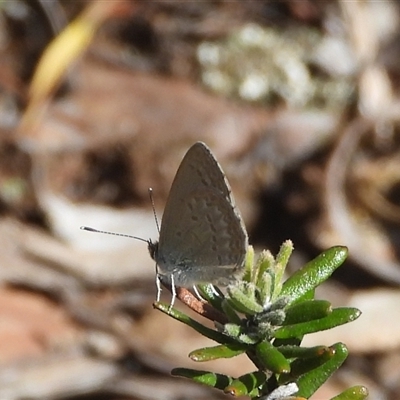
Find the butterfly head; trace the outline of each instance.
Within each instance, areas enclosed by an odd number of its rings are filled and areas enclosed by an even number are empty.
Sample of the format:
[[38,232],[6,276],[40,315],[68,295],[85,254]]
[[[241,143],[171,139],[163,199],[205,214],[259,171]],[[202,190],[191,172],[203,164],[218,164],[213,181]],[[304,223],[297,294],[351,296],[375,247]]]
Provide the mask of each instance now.
[[157,255],[158,251],[158,246],[159,242],[158,241],[154,242],[150,239],[146,242],[148,243],[148,248],[150,255],[153,260],[156,260]]

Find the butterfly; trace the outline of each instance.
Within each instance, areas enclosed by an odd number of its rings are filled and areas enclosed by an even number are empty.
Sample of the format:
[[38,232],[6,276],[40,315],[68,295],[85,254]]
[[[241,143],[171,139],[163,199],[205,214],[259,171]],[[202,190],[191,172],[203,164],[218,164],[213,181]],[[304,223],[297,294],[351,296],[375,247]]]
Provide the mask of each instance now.
[[242,219],[238,210],[235,205],[229,184],[222,169],[209,148],[203,142],[196,142],[186,153],[180,165],[173,181],[162,218],[160,233],[158,242],[148,241],[148,246],[151,257],[157,262],[158,299],[160,295],[160,282],[166,282],[171,285],[173,297],[170,304],[173,304],[176,295],[175,286],[182,287],[189,287],[202,283],[208,283],[225,286],[236,279],[239,274],[243,272],[248,243],[248,236]]
[[189,287],[203,283],[207,283],[225,286],[234,281],[244,270],[244,262],[248,246],[248,236],[242,219],[238,210],[235,205],[229,184],[222,169],[209,148],[202,142],[197,142],[189,148],[181,162],[171,187],[162,218],[158,242],[128,235],[101,231],[87,227],[80,227],[85,230],[102,233],[108,233],[135,238],[147,242],[149,251],[156,264],[157,301],[159,301],[161,292],[161,282],[170,285],[172,290],[171,309],[176,297],[176,287]]

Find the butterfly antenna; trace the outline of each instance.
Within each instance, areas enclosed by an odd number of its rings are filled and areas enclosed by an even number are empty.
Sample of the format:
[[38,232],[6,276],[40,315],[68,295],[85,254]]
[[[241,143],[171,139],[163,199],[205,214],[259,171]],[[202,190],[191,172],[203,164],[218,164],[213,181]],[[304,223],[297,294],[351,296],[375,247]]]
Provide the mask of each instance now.
[[138,237],[126,234],[117,233],[113,232],[99,230],[86,226],[81,226],[80,229],[86,231],[99,233],[112,235],[124,237],[131,238],[142,241],[148,243],[149,243],[149,241],[145,239]]
[[154,217],[158,233],[160,233],[160,228],[159,223],[156,212],[155,207],[153,195],[153,189],[151,188],[149,188],[148,191],[152,207]]
[[[159,269],[157,262],[155,263],[156,281],[157,295],[156,299],[157,303],[160,299],[161,295],[161,279]],[[153,190],[154,189],[150,188],[148,190],[149,196],[151,203],[154,217],[158,233],[160,234],[160,227],[155,208],[154,200],[153,195]],[[157,242],[157,246],[158,248],[158,244]],[[150,243],[152,242],[147,242]]]

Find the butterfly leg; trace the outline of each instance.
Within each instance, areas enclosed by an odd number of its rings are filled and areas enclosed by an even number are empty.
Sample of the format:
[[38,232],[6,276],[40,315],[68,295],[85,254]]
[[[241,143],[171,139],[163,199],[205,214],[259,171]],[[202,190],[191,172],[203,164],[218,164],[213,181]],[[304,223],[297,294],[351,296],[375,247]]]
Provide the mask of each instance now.
[[176,289],[174,280],[174,276],[175,275],[171,274],[171,279],[170,277],[171,285],[171,289],[172,295],[171,302],[169,308],[169,312],[172,309],[176,298]]
[[214,285],[211,284],[212,291],[217,297],[221,297],[221,293],[216,290]]
[[161,279],[159,274],[157,272],[156,277],[156,284],[157,292],[156,301],[158,302],[160,301],[161,291],[162,291],[161,286]]
[[196,285],[193,285],[193,289],[194,293],[199,300],[205,302],[207,301],[201,296],[201,295]]
[[[176,292],[176,288],[174,280],[174,276],[175,275],[171,274],[170,280],[172,296],[171,301],[169,308],[169,310],[171,310],[173,306],[177,295]],[[156,301],[159,302],[160,300],[162,288],[161,287],[161,275],[157,273],[156,278],[156,284],[157,292]]]

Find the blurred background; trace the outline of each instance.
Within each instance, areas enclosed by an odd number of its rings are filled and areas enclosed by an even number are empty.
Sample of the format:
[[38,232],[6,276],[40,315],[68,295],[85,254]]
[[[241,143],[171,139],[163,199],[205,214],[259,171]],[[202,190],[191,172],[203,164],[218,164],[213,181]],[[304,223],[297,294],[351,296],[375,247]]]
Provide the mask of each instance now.
[[197,365],[186,357],[190,351],[213,343],[152,308],[155,297],[155,267],[143,242],[81,231],[81,224],[156,240],[158,235],[147,190],[152,187],[157,212],[160,218],[173,177],[185,152],[196,141],[205,141],[225,170],[254,247],[276,252],[283,241],[290,238],[296,247],[289,268],[292,272],[330,246],[348,245],[351,257],[317,293],[337,306],[356,306],[364,313],[358,321],[308,338],[305,345],[346,343],[351,355],[345,364],[313,398],[326,400],[355,383],[368,386],[371,400],[398,400],[400,388],[400,145],[400,3],[385,1],[201,1],[109,1],[13,0],[0,3],[0,399],[64,399],[97,400],[222,398],[217,392],[168,375],[177,366],[212,370],[237,376],[255,369],[245,358]]

